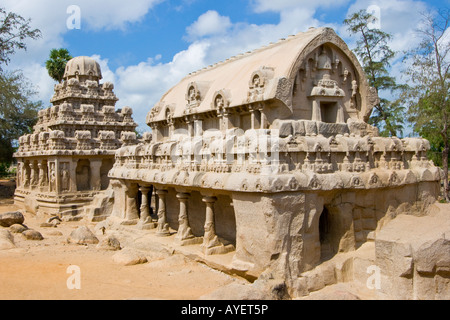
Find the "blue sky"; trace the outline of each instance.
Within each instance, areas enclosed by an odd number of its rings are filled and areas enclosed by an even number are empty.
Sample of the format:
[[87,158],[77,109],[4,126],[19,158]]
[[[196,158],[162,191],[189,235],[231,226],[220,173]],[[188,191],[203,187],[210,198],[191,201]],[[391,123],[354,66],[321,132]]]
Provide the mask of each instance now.
[[[245,0],[212,1],[208,0],[29,0],[1,0],[0,6],[32,20],[32,25],[42,31],[43,38],[29,42],[27,51],[17,53],[11,62],[9,69],[22,69],[31,82],[37,86],[38,98],[48,106],[55,83],[48,75],[45,69],[45,61],[52,48],[67,48],[73,56],[85,55],[95,57],[100,63],[105,81],[113,81],[119,101],[116,107],[131,106],[141,131],[150,130],[145,124],[145,115],[166,91],[188,73],[238,54],[305,30],[312,26],[316,27],[325,26],[331,27],[352,47],[355,40],[349,36],[341,23],[349,13],[375,5],[381,9],[381,29],[394,35],[390,46],[397,51],[405,50],[418,43],[414,30],[420,21],[420,12],[450,6],[450,0],[429,0],[425,1],[407,0]],[[66,10],[71,4],[80,7],[80,29],[68,29],[67,20],[72,16]],[[402,65],[397,58],[392,67],[392,73],[400,78]]]

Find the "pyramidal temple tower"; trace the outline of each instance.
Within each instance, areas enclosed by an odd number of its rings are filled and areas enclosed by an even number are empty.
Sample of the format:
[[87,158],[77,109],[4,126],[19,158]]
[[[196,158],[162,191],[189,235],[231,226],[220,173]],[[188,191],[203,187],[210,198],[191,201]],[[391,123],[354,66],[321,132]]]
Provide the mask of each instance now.
[[15,194],[15,202],[24,205],[27,211],[51,214],[61,214],[71,218],[77,215],[85,204],[90,202],[98,192],[107,188],[109,183],[108,173],[114,163],[115,150],[129,143],[134,143],[136,139],[135,129],[137,125],[132,118],[132,109],[127,107],[117,110],[115,106],[118,100],[113,91],[114,85],[110,82],[100,83],[102,76],[99,64],[93,58],[81,56],[73,59],[67,63],[63,81],[55,86],[55,91],[51,101],[52,107],[39,111],[37,123],[32,134],[22,136],[19,140],[20,146],[15,156],[18,162],[17,187]]

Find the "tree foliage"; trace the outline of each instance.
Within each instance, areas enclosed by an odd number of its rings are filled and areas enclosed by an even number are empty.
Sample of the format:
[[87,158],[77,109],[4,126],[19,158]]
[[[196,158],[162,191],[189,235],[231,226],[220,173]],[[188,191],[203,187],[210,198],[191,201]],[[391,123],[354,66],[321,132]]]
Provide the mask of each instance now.
[[0,7],[0,161],[7,164],[11,163],[14,150],[18,138],[22,135],[30,132],[37,119],[37,112],[42,106],[42,102],[34,102],[33,98],[36,93],[32,88],[32,86],[20,70],[11,72],[7,72],[3,69],[10,61],[12,55],[19,49],[27,50],[25,41],[27,38],[36,39],[41,36],[41,32],[37,29],[31,28],[30,21],[12,12],[8,12],[4,9]]
[[[354,13],[348,18],[343,21],[351,35],[359,35],[354,51],[360,60],[370,85],[378,90],[379,96],[382,91],[389,91],[392,95],[398,90],[403,87],[397,84],[395,78],[389,75],[390,62],[395,56],[395,52],[391,50],[388,44],[391,39],[391,35],[375,28],[369,28],[368,23],[373,16],[362,9],[361,11]],[[404,114],[404,107],[399,98],[393,101],[380,97],[380,103],[376,105],[369,122],[380,129],[380,134],[384,136],[395,136],[403,134]]]
[[49,76],[56,81],[61,82],[65,73],[65,69],[67,62],[73,58],[67,49],[62,48],[60,49],[51,49],[49,58],[46,62],[46,67],[48,71]]
[[11,55],[13,55],[17,49],[21,49],[26,50],[27,47],[25,41],[27,38],[36,39],[42,36],[39,29],[34,29],[30,26],[31,20],[27,20],[19,15],[12,12],[6,12],[5,8],[0,8],[0,71],[2,71],[2,65],[6,65],[9,63]]
[[409,51],[404,60],[410,65],[406,72],[410,83],[404,92],[403,97],[409,104],[409,121],[413,123],[415,132],[428,139],[433,151],[442,153],[442,164],[444,171],[444,184],[446,192],[445,197],[449,199],[448,192],[450,191],[448,181],[448,158],[450,150],[450,102],[449,98],[450,84],[450,33],[448,28],[450,23],[450,9],[443,9],[434,14],[430,13],[423,14],[423,20],[417,32],[421,38],[420,44],[415,48]]
[[15,145],[14,141],[18,139],[22,134],[30,133],[37,119],[37,112],[42,106],[42,102],[32,102],[32,98],[35,94],[30,85],[19,70],[14,72],[0,74],[0,162],[11,162]]

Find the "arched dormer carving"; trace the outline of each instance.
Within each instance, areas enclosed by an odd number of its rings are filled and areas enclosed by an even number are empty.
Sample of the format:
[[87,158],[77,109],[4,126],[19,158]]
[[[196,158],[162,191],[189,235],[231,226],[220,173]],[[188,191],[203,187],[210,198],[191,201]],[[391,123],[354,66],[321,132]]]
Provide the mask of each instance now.
[[247,102],[253,102],[260,101],[264,99],[264,93],[268,85],[268,81],[272,79],[274,72],[273,68],[262,66],[257,70],[253,72],[249,81],[249,89]]
[[214,94],[212,103],[211,104],[212,108],[219,111],[223,110],[229,107],[231,101],[230,96],[230,92],[227,90],[223,89],[218,91]]
[[196,81],[194,82],[190,82],[187,87],[186,96],[186,100],[187,104],[186,105],[187,113],[190,113],[192,109],[198,107],[201,103],[205,97],[209,89],[209,82],[200,82]]

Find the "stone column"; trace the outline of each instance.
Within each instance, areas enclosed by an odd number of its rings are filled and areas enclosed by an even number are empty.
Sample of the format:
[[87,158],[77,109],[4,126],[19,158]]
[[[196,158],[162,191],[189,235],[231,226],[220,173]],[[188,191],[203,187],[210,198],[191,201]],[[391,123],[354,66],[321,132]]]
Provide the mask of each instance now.
[[70,192],[77,192],[76,171],[78,161],[78,159],[72,159],[69,166],[70,182]]
[[22,170],[23,166],[22,162],[18,161],[17,166],[16,176],[16,180],[17,188],[20,188],[22,185]]
[[254,130],[255,128],[255,111],[252,107],[250,110],[251,116],[251,129]]
[[219,113],[218,111],[217,118],[219,122],[219,129],[222,133],[224,130],[223,114],[224,113]]
[[224,111],[223,115],[223,119],[224,131],[225,132],[231,127],[230,114],[228,111]]
[[169,139],[171,139],[174,133],[175,129],[174,120],[172,118],[168,121],[169,131]]
[[206,203],[206,216],[204,228],[204,233],[202,246],[202,250],[205,255],[222,254],[226,253],[230,251],[234,250],[234,248],[231,244],[226,246],[222,243],[220,241],[217,235],[216,236],[215,223],[214,204],[217,200],[217,198],[213,196],[206,196],[201,200]]
[[129,185],[131,186],[127,186],[127,188],[125,192],[126,208],[126,215],[125,219],[130,223],[127,224],[135,224],[139,218],[136,201],[137,191],[137,187],[133,185]]
[[336,123],[345,123],[344,109],[341,103],[338,102],[338,106],[337,115]]
[[176,242],[181,245],[188,245],[201,243],[202,239],[194,236],[190,227],[188,217],[188,204],[187,204],[190,194],[181,192],[177,193],[177,198],[180,203],[180,209],[178,221],[179,225],[178,231],[175,237]]
[[38,168],[35,164],[33,160],[31,163],[30,161],[30,167],[31,171],[30,178],[30,185],[32,189],[38,185],[38,171],[37,173]]
[[44,162],[42,159],[39,163],[38,161],[39,175],[39,179],[38,184],[41,191],[44,191],[46,179],[45,178],[45,169]]
[[169,226],[167,222],[166,211],[166,196],[168,192],[167,190],[163,190],[161,189],[156,191],[157,194],[159,199],[158,212],[158,216],[157,233],[155,233],[159,236],[168,236],[170,235]]
[[261,115],[260,126],[261,129],[266,129],[267,125],[267,117],[264,111],[263,112],[263,108],[261,108],[260,111]]
[[188,126],[188,131],[189,137],[193,137],[194,135],[194,125],[190,118],[188,117],[186,117],[186,122]]
[[320,104],[319,103],[317,100],[314,100],[312,103],[312,121],[322,121],[321,116]]
[[194,136],[198,137],[203,135],[203,122],[199,116],[197,115],[195,115],[193,116],[194,120]]
[[140,209],[140,221],[144,224],[151,222],[150,211],[150,207],[148,193],[150,191],[150,187],[146,186],[142,186],[138,189],[140,190],[142,195],[142,199]]
[[101,190],[101,180],[100,169],[102,165],[102,160],[90,160],[91,178],[91,186],[92,190],[97,191]]
[[141,200],[140,213],[140,219],[138,223],[138,228],[141,229],[154,229],[155,225],[152,221],[152,219],[150,213],[150,199],[148,193],[153,189],[149,186],[142,186],[138,189],[141,191],[142,196]]

